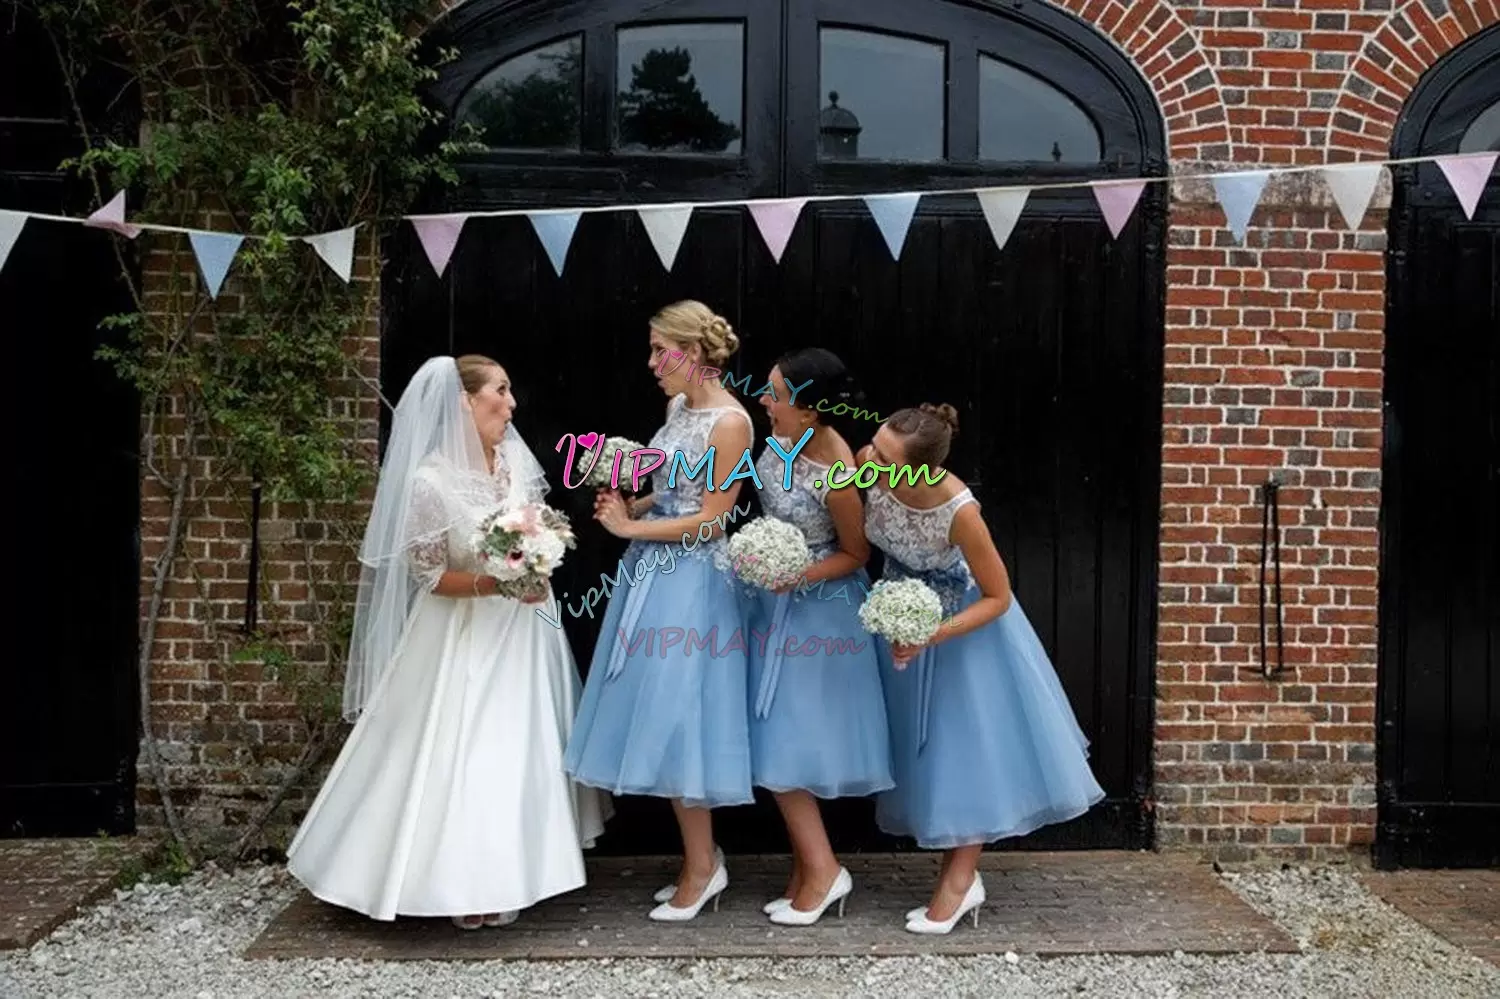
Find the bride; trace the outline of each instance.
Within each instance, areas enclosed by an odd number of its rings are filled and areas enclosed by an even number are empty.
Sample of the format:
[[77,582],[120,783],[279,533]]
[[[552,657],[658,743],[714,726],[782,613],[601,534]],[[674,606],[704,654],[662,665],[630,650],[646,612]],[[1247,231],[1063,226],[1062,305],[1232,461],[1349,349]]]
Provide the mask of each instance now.
[[504,925],[538,901],[585,885],[582,849],[592,846],[612,810],[608,796],[575,785],[563,770],[563,750],[572,726],[580,683],[565,633],[544,623],[531,605],[494,595],[496,580],[477,573],[473,537],[479,520],[496,509],[539,501],[548,488],[541,469],[510,421],[515,405],[506,372],[490,358],[472,356],[431,358],[414,376],[395,410],[392,431],[360,557],[363,564],[344,691],[344,717],[358,720],[288,851],[288,868],[316,897],[384,921],[397,916],[450,916],[462,929]]

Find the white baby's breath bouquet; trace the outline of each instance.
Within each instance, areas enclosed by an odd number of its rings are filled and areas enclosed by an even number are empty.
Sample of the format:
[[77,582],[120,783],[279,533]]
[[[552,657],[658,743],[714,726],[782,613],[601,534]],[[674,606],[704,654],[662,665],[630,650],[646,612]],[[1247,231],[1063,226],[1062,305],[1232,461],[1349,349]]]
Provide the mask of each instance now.
[[[622,452],[627,456],[633,452],[646,449],[644,445],[624,437],[613,436],[605,438],[598,460],[590,468],[590,452],[586,452],[578,459],[577,470],[584,475],[582,485],[598,488],[610,486],[611,478],[616,454]],[[622,483],[620,487],[628,491],[629,471],[622,460]]]
[[923,645],[938,631],[943,617],[943,609],[939,594],[918,579],[897,580],[881,580],[875,584],[858,611],[860,622],[867,631],[884,638],[893,645]]
[[567,517],[558,511],[538,502],[512,510],[502,510],[489,515],[479,526],[477,548],[483,574],[495,578],[499,583],[496,594],[517,599],[542,597],[546,594],[550,576],[563,561],[565,550],[576,547],[576,540]]
[[749,523],[729,539],[729,556],[735,575],[746,583],[765,589],[771,589],[802,577],[813,560],[804,533],[792,523],[772,517],[762,516]]

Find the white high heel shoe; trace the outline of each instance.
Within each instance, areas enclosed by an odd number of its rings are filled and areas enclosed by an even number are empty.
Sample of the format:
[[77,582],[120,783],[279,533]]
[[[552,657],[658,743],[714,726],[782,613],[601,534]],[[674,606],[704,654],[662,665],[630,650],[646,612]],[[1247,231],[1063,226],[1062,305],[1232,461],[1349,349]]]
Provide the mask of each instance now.
[[763,905],[762,910],[764,914],[769,915],[792,904],[792,899],[784,896],[773,900]]
[[842,919],[846,898],[852,891],[853,885],[852,878],[846,868],[840,867],[838,874],[821,903],[815,909],[804,911],[795,909],[790,903],[774,911],[769,914],[770,921],[779,925],[803,926],[815,924],[833,903],[838,903],[838,914]]
[[[674,882],[658,890],[653,896],[653,901],[660,903],[670,902],[675,894],[677,885]],[[724,866],[724,855],[721,848],[715,848],[715,857],[716,865],[721,867]]]
[[947,935],[966,914],[972,913],[974,925],[977,929],[980,908],[987,899],[981,876],[976,872],[973,881],[964,898],[952,917],[944,921],[935,921],[928,918],[925,907],[916,918],[908,918],[906,930],[913,933],[931,935]]
[[694,904],[686,907],[677,907],[665,901],[649,912],[649,918],[655,921],[669,922],[676,921],[683,922],[693,920],[708,902],[712,899],[714,911],[718,910],[721,893],[727,888],[728,880],[725,866],[721,862],[716,868],[707,886]]

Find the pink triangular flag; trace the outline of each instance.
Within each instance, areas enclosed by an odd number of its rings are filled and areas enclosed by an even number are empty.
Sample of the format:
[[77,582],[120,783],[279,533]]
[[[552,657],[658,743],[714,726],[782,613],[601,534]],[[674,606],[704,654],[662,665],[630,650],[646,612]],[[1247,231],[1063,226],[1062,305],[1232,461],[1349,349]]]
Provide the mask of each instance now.
[[1113,238],[1117,238],[1129,219],[1146,185],[1145,180],[1135,180],[1127,182],[1095,182],[1091,186]]
[[754,202],[747,205],[767,246],[776,262],[780,262],[788,241],[807,199],[803,198],[794,198],[771,201]]
[[1463,207],[1467,218],[1471,220],[1487,180],[1500,156],[1500,152],[1486,152],[1438,157],[1436,161]]
[[86,226],[111,230],[131,239],[137,238],[142,229],[125,222],[125,191],[118,192],[110,202],[90,215],[84,222]]
[[427,255],[437,275],[441,277],[445,271],[467,219],[466,214],[417,218],[410,220]]

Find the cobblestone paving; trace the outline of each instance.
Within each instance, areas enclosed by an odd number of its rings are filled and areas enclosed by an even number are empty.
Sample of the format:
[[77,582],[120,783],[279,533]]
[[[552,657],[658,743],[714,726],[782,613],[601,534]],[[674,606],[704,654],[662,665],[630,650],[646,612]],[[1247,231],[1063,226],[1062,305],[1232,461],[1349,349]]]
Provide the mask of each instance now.
[[1370,890],[1386,902],[1450,942],[1500,967],[1500,870],[1477,870],[1376,872],[1366,873],[1363,878]]
[[149,842],[133,840],[76,839],[24,840],[0,840],[0,950],[26,948],[70,918],[82,907],[107,893],[126,866],[141,861],[153,848]]
[[445,920],[405,919],[382,924],[300,894],[243,954],[247,958],[358,958],[384,960],[458,960],[665,957],[731,958],[752,957],[1021,954],[1049,955],[1292,952],[1297,948],[1288,936],[1217,881],[1210,868],[1187,857],[1141,853],[986,853],[982,866],[988,897],[977,929],[967,923],[945,937],[920,937],[904,931],[904,912],[926,901],[938,868],[932,855],[861,855],[844,858],[856,883],[842,920],[832,911],[813,927],[789,928],[772,926],[759,908],[783,889],[789,858],[772,856],[729,857],[730,886],[717,913],[707,908],[694,922],[678,925],[655,924],[646,919],[651,893],[676,876],[673,858],[604,858],[590,861],[587,887],[538,905],[505,929],[465,932]]

